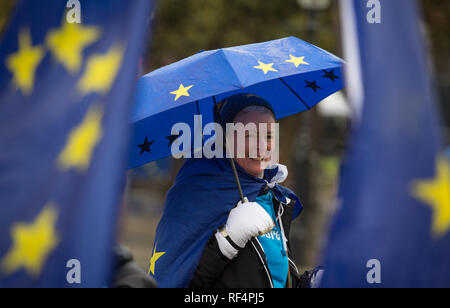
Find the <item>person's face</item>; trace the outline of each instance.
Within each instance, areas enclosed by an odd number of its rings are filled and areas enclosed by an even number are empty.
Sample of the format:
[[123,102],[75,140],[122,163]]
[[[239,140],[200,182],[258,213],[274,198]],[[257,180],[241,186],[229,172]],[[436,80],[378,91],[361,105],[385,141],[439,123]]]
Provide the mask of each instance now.
[[[241,142],[235,133],[234,146],[235,152],[234,159],[236,163],[248,173],[256,177],[261,177],[265,169],[270,165],[274,163],[272,160],[272,146],[277,141],[273,139],[277,136],[273,130],[275,121],[273,115],[269,112],[250,112],[252,111],[238,115],[234,121],[236,123],[241,123],[245,126],[253,128],[245,131],[245,148],[243,148]],[[242,152],[238,156],[238,151],[240,148]],[[254,123],[256,125],[247,125],[250,123]]]

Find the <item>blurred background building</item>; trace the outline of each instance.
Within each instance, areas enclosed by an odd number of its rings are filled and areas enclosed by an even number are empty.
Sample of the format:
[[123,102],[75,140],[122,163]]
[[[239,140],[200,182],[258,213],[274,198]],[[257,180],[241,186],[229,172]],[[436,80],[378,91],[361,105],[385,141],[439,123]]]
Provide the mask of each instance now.
[[[291,36],[300,38],[342,57],[338,0],[286,0],[280,1],[258,0],[162,0],[151,18],[154,24],[151,40],[142,61],[142,74],[192,55],[200,51],[260,42]],[[320,264],[322,250],[325,244],[329,222],[333,215],[340,163],[351,127],[350,117],[351,113],[347,105],[345,91],[332,96],[311,111],[284,119],[280,123],[280,162],[288,166],[290,175],[286,184],[298,194],[304,206],[304,212],[294,224],[291,236],[295,260],[302,269],[312,268]],[[169,158],[129,171],[127,175],[128,181],[118,228],[118,241],[132,250],[139,265],[147,269],[152,250],[155,230],[162,213],[165,196],[183,162]],[[423,30],[428,40],[432,56],[430,62],[439,92],[445,133],[448,146],[450,142],[450,2],[446,0],[422,0],[424,15]],[[0,0],[0,36],[15,5],[15,0]]]

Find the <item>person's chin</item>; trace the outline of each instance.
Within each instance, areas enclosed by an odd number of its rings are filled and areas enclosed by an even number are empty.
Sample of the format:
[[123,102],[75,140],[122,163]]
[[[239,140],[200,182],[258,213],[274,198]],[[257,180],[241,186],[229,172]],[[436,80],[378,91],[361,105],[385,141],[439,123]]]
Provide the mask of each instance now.
[[261,160],[255,159],[250,159],[251,171],[252,171],[251,174],[257,176],[255,175],[259,176],[264,173],[264,171],[267,167],[270,161]]

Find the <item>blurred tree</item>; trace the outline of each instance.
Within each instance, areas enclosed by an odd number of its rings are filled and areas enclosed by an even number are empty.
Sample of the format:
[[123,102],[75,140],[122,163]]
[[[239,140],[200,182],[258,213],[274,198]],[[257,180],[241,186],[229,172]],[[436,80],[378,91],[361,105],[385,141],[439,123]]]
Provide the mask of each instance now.
[[445,71],[450,72],[450,1],[446,0],[422,0],[424,15],[424,17],[428,27],[428,33],[435,66],[439,71]]
[[427,33],[429,36],[429,41],[433,57],[433,62],[436,73],[436,77],[439,88],[440,96],[448,133],[447,134],[447,142],[450,146],[450,60],[450,1],[446,0],[423,0],[424,19],[427,25]]
[[0,3],[0,38],[1,38],[7,22],[8,21],[13,8],[15,7],[16,1],[14,0],[2,0]]
[[[150,70],[184,58],[196,53],[201,50],[207,50],[265,41],[293,35],[300,36],[307,26],[307,15],[300,10],[296,0],[275,1],[267,0],[254,1],[242,0],[165,0],[159,2],[159,7],[156,14],[156,24],[150,52],[152,62],[146,67]],[[319,33],[320,44],[326,49],[333,50],[335,46],[333,39],[328,37],[327,34]],[[330,19],[325,16],[324,20],[320,20],[322,25],[330,24]]]

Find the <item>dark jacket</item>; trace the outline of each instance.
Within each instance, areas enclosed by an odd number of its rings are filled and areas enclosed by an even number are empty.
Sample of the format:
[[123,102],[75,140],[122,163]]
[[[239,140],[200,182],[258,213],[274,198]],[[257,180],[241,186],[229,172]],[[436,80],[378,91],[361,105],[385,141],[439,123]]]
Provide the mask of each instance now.
[[[223,255],[220,250],[214,233],[209,240],[204,250],[198,266],[191,281],[189,287],[194,288],[269,288],[273,287],[272,280],[264,252],[257,238],[250,240],[244,248],[240,250],[235,258],[230,260]],[[307,275],[300,276],[298,270],[291,257],[291,251],[289,238],[289,234],[295,201],[290,199],[288,204],[281,204],[274,198],[274,207],[276,214],[283,206],[283,212],[281,216],[281,224],[279,220],[278,222],[287,239],[289,266],[289,273],[292,283],[289,287],[307,287]],[[264,190],[261,194],[267,193]]]

